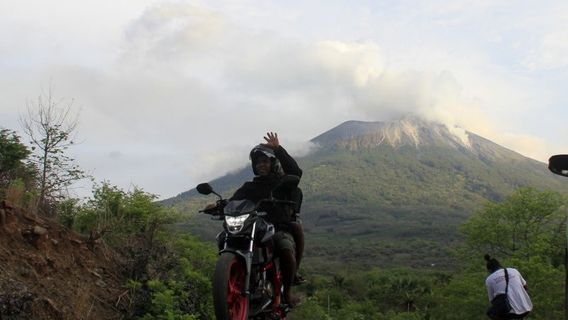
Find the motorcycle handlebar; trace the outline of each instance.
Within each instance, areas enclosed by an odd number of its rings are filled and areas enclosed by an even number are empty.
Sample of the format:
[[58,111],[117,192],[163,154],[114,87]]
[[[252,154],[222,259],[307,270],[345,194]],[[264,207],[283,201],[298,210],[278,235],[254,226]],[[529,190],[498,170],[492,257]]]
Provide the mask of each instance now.
[[223,214],[223,209],[226,205],[228,201],[223,199],[224,200],[219,200],[217,201],[215,206],[211,208],[207,208],[197,211],[200,213],[208,214],[214,216],[222,216]]

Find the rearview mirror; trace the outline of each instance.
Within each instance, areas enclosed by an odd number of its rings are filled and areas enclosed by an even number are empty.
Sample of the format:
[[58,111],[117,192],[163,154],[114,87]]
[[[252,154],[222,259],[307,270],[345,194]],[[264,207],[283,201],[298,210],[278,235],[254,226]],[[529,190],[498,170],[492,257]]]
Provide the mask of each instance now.
[[198,185],[197,186],[196,188],[199,193],[204,195],[208,195],[214,192],[211,186],[207,183],[202,183]]
[[549,160],[549,167],[548,165],[549,170],[556,174],[568,177],[568,155],[553,155]]

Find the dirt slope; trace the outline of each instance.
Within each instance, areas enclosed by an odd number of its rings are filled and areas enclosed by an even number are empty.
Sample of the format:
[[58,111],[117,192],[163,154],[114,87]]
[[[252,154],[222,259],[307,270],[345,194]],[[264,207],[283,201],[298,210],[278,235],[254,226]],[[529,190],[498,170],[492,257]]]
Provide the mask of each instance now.
[[122,267],[118,255],[104,246],[67,229],[58,223],[29,214],[18,208],[14,208],[5,203],[0,203],[0,319],[121,319],[128,300],[128,292],[123,286],[125,280],[121,274]]

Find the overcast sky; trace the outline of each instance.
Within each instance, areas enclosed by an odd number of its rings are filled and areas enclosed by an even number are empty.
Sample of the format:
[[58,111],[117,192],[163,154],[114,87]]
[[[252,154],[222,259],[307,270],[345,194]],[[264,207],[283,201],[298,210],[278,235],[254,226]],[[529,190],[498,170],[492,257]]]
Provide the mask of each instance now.
[[245,164],[251,147],[261,141],[265,131],[278,131],[282,143],[296,155],[307,152],[310,139],[347,120],[388,121],[410,112],[446,123],[458,125],[532,158],[545,162],[554,153],[568,153],[568,89],[568,1],[479,0],[387,1],[276,1],[260,0],[170,1],[135,0],[0,0],[0,126],[20,131],[18,116],[52,86],[52,94],[65,103],[71,102],[79,115],[78,140],[82,142],[71,150],[79,165],[100,181],[105,179],[127,190],[135,185],[166,199]]

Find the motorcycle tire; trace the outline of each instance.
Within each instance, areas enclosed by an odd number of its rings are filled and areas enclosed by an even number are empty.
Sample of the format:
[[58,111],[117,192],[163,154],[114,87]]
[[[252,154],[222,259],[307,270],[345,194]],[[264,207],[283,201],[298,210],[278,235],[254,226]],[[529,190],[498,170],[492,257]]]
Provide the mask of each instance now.
[[246,268],[243,262],[234,254],[229,252],[225,252],[220,255],[216,265],[213,281],[213,298],[216,320],[247,320],[248,316],[249,299],[248,296],[242,294],[245,283],[245,279]]

